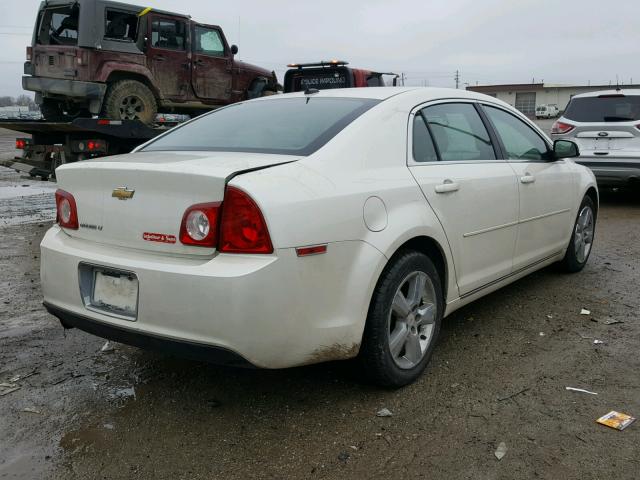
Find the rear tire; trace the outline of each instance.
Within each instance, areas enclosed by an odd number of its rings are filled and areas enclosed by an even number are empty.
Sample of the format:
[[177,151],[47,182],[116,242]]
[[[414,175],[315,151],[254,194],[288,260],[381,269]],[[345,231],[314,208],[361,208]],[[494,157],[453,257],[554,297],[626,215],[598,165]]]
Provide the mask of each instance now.
[[58,122],[67,120],[65,116],[60,103],[50,99],[44,99],[42,104],[40,106],[40,110],[43,117],[45,121],[52,122]]
[[147,124],[154,123],[157,112],[157,102],[152,92],[147,86],[140,82],[135,80],[122,80],[116,82],[109,86],[104,100],[102,113],[105,118],[116,120],[139,120]]
[[383,387],[396,388],[412,383],[423,373],[431,357],[439,334],[444,307],[441,281],[431,260],[424,254],[411,250],[407,250],[396,255],[383,271],[373,294],[359,356],[360,362],[366,376],[373,382]]
[[574,224],[572,235],[564,258],[560,263],[562,270],[571,273],[579,272],[583,269],[587,262],[591,252],[594,238],[597,213],[593,200],[589,196],[585,196],[578,211],[578,215]]

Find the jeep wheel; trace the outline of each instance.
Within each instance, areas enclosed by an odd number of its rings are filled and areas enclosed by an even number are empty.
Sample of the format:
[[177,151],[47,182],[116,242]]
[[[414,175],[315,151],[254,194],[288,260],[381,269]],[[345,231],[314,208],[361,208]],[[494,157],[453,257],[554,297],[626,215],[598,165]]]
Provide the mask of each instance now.
[[133,80],[123,80],[114,83],[109,87],[103,105],[103,114],[106,118],[118,120],[139,120],[147,124],[153,123],[155,119],[157,111],[157,104],[154,95],[148,87],[140,82]]
[[40,106],[40,110],[43,117],[46,121],[53,122],[57,122],[66,120],[66,116],[65,116],[60,103],[50,99],[44,99],[42,104]]

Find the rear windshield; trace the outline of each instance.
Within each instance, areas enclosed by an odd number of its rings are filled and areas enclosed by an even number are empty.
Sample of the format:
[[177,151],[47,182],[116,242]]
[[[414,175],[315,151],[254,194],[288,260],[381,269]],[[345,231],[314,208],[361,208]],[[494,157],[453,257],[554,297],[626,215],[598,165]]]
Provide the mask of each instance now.
[[77,45],[78,39],[79,7],[78,3],[72,5],[45,9],[41,17],[41,22],[38,31],[37,42],[42,45]]
[[180,150],[246,152],[300,155],[310,155],[324,145],[356,118],[379,102],[379,100],[350,98],[325,98],[301,97],[239,103],[214,111],[172,131],[148,145],[141,151],[176,151]]
[[640,120],[640,96],[611,95],[613,96],[595,97],[573,98],[570,102],[564,114],[564,116],[568,119],[580,122],[623,122]]

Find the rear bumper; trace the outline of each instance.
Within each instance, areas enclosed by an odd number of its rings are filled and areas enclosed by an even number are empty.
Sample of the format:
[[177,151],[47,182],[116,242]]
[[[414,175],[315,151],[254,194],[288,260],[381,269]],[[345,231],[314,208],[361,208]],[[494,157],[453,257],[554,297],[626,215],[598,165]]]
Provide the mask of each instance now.
[[[282,368],[353,357],[358,353],[370,300],[376,279],[386,260],[379,251],[365,242],[351,241],[331,243],[325,255],[298,258],[294,249],[277,249],[274,255],[218,255],[212,258],[176,257],[104,245],[71,237],[55,225],[46,234],[41,244],[41,279],[45,305],[65,323],[100,336],[144,347],[166,346],[175,353],[192,349],[198,354],[223,350],[259,368]],[[133,272],[139,280],[137,319],[132,321],[87,308],[81,294],[79,270],[82,263]]]
[[596,158],[588,157],[581,157],[576,159],[576,163],[586,166],[592,170],[596,178],[598,185],[602,187],[623,187],[632,185],[640,182],[640,159],[601,157]]
[[43,97],[52,96],[62,96],[90,100],[99,100],[101,103],[106,91],[107,85],[103,83],[91,82],[86,82],[74,80],[60,79],[41,77],[23,76],[22,81],[23,89],[40,93]]
[[74,313],[44,302],[44,306],[48,312],[59,319],[64,328],[77,328],[88,333],[110,340],[146,349],[174,355],[195,360],[204,361],[216,364],[241,367],[253,367],[248,361],[239,355],[224,348],[185,341],[181,341],[149,334],[144,334],[128,329],[95,321],[88,317]]

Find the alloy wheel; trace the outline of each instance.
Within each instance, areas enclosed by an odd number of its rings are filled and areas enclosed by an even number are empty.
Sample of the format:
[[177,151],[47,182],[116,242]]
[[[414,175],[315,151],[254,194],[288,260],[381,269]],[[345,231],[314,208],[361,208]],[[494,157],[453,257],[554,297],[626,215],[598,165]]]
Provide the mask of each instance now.
[[580,263],[584,263],[588,257],[592,247],[594,230],[594,217],[592,208],[587,205],[582,208],[579,215],[575,226],[574,237],[574,249],[577,261]]
[[120,115],[121,119],[126,120],[133,120],[140,119],[142,113],[145,111],[144,104],[138,96],[134,95],[130,95],[123,98],[120,107]]
[[414,271],[406,276],[395,293],[389,314],[388,325],[388,342],[391,355],[396,365],[402,369],[410,369],[416,366],[423,359],[434,336],[436,316],[437,312],[435,289],[431,280],[427,274],[421,271]]

